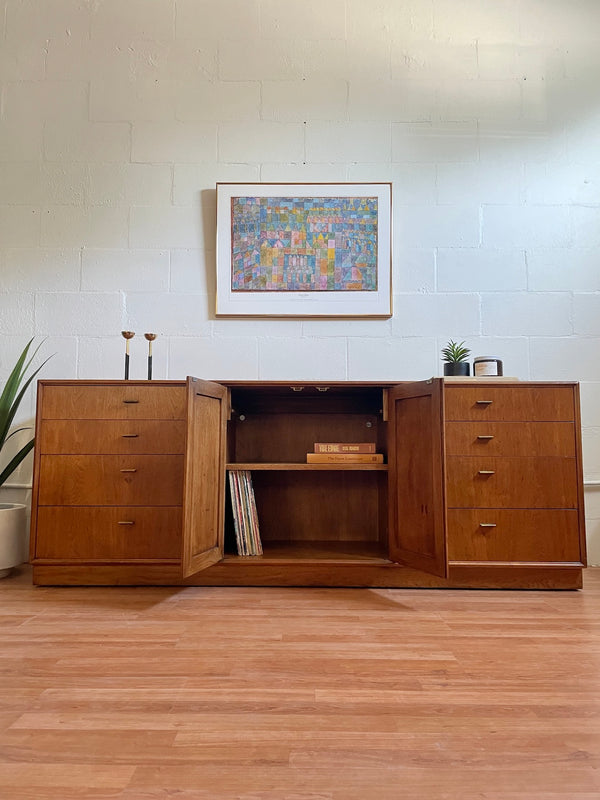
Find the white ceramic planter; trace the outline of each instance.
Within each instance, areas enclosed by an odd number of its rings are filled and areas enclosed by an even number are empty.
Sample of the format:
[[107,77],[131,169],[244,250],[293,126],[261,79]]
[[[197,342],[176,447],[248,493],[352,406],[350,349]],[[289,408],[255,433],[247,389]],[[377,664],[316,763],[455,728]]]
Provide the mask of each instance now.
[[26,512],[26,505],[16,504],[0,503],[0,578],[5,577],[11,572],[12,568],[24,562],[25,558]]

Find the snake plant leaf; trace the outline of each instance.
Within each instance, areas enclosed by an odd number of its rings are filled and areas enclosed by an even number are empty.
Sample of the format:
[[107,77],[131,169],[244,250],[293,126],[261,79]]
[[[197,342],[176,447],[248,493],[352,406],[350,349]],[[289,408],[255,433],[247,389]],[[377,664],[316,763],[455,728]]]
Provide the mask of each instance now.
[[[42,343],[29,355],[33,339],[31,339],[24,348],[8,378],[0,397],[0,452],[8,440],[16,433],[21,432],[24,428],[10,432],[11,425],[22,400],[31,383],[48,360],[50,356],[36,369],[30,375],[26,375]],[[34,446],[34,439],[32,439],[19,451],[3,469],[0,475],[0,486],[4,483]]]
[[0,487],[4,484],[9,477],[24,459],[33,448],[36,440],[33,437],[11,460],[4,469],[0,473]]

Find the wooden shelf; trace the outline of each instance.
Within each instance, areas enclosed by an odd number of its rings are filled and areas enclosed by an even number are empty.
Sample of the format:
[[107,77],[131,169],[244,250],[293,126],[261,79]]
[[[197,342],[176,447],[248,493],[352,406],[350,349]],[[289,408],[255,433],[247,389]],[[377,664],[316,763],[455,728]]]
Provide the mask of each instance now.
[[300,463],[272,462],[268,463],[258,462],[253,462],[249,463],[226,463],[226,470],[277,471],[329,471],[333,470],[342,471],[356,470],[367,471],[388,471],[388,464],[382,464],[349,463],[345,464],[333,463],[312,464]]
[[391,563],[382,553],[382,549],[377,542],[356,541],[288,541],[263,541],[263,556],[238,556],[234,554],[226,554],[224,560],[228,562],[241,562],[258,566],[278,562],[313,562],[318,561],[341,562],[360,562]]

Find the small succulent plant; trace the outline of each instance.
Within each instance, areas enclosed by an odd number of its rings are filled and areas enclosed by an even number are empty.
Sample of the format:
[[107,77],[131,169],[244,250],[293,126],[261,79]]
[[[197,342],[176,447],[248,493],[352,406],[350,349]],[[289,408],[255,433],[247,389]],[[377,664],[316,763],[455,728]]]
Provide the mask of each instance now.
[[470,354],[470,349],[465,346],[465,342],[457,343],[451,339],[446,346],[441,351],[444,362],[453,363],[465,362]]

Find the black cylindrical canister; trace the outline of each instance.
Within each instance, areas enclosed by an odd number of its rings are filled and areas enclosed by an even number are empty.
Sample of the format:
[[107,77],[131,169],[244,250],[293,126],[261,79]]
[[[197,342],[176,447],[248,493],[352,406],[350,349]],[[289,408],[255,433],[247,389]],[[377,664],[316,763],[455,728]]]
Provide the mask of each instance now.
[[488,356],[475,357],[473,361],[474,373],[475,376],[503,376],[503,364],[500,358]]

